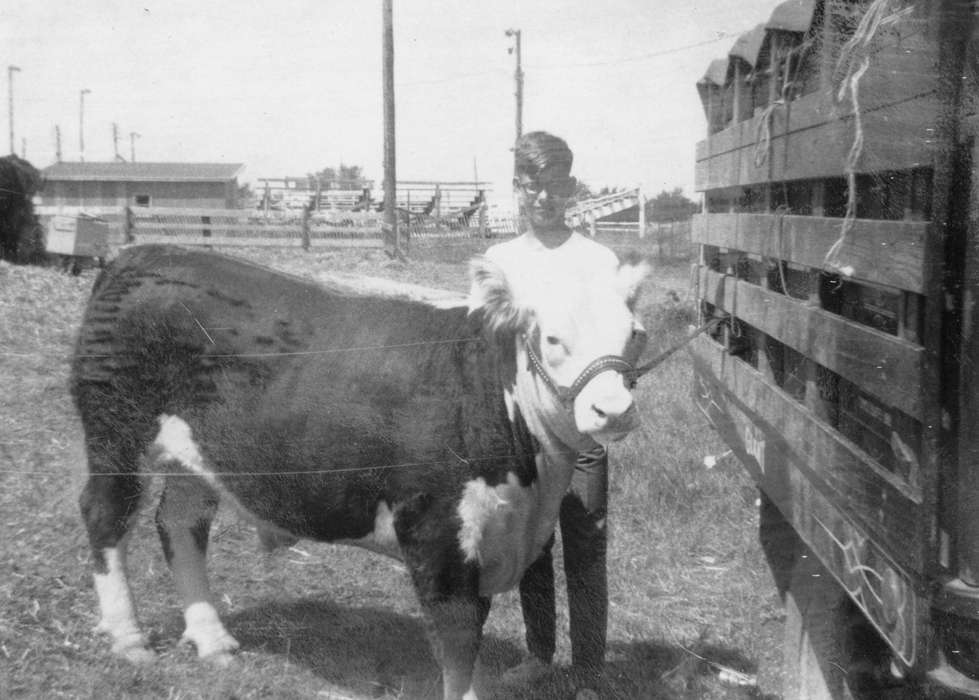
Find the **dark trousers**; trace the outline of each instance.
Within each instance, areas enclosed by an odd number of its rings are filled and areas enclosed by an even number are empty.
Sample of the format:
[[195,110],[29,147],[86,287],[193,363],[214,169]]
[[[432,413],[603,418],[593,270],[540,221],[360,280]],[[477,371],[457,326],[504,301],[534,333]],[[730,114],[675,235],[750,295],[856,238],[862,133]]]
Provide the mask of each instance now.
[[[608,461],[604,447],[588,452],[579,454],[572,483],[560,506],[559,523],[561,531],[569,608],[570,636],[573,665],[584,672],[598,672],[603,665],[606,647],[608,602],[606,565],[607,543],[606,519],[608,483]],[[520,595],[528,650],[533,656],[550,663],[555,651],[556,627],[555,593],[552,550],[553,536],[541,556],[527,569],[520,583]]]

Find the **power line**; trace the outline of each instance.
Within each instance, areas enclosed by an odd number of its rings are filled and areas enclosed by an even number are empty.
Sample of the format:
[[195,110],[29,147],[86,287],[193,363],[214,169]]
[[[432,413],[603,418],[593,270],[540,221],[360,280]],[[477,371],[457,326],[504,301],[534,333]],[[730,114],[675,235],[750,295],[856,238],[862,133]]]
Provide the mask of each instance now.
[[674,54],[712,44],[722,40],[737,37],[741,34],[719,33],[715,38],[681,46],[648,53],[626,58],[613,60],[555,64],[530,66],[536,70],[549,70],[579,67],[588,67],[634,63]]

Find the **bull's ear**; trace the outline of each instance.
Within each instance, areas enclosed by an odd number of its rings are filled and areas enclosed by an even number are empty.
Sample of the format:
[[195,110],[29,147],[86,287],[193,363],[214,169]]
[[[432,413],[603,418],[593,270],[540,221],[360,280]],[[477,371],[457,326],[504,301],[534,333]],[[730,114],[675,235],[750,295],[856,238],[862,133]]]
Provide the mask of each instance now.
[[638,299],[643,281],[651,273],[651,267],[646,260],[639,258],[631,258],[621,264],[618,270],[616,282],[617,287],[630,309],[633,309]]
[[484,256],[477,256],[470,261],[470,276],[472,283],[470,298],[470,306],[472,310],[482,308],[485,326],[494,334],[502,332],[518,332],[526,326],[528,320],[527,314],[516,301],[513,290],[501,268],[496,264]]

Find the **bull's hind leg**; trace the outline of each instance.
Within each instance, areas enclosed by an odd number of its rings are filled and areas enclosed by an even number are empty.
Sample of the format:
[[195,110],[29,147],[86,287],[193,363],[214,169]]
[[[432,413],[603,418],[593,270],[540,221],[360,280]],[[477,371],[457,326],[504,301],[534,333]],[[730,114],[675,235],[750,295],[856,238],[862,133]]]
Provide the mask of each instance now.
[[185,628],[183,639],[194,643],[200,657],[223,664],[230,661],[230,655],[239,648],[238,642],[228,633],[220,620],[213,601],[206,573],[206,553],[210,526],[217,509],[218,497],[212,488],[202,479],[189,474],[179,474],[167,477],[156,516],[156,524],[166,559],[172,571],[176,587],[184,606]]
[[[96,629],[109,634],[112,639],[112,649],[115,654],[134,662],[150,661],[154,655],[147,647],[147,641],[138,626],[134,601],[126,574],[126,551],[129,527],[137,512],[143,487],[135,473],[121,473],[119,464],[121,460],[112,460],[99,450],[90,450],[89,461],[91,473],[79,499],[82,514],[88,533],[93,558],[94,584],[100,607],[100,621]],[[126,463],[129,470],[135,470],[135,459]]]

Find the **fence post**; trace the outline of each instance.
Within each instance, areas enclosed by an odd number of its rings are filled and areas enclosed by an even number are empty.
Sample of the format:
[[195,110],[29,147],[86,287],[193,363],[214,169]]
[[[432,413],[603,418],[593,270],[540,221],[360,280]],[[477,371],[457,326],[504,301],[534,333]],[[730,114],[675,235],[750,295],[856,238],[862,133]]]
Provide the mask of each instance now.
[[436,184],[434,194],[435,204],[434,208],[435,212],[435,230],[437,231],[441,230],[441,224],[442,196],[440,184]]
[[308,251],[310,248],[310,220],[311,208],[310,204],[303,207],[301,220],[302,224],[301,236],[302,240],[302,247],[304,251]]
[[487,204],[485,194],[485,190],[479,190],[478,228],[480,237],[485,237],[488,235],[487,226]]
[[124,241],[127,243],[131,243],[135,240],[134,231],[134,218],[132,210],[129,206],[125,206],[123,212],[123,227]]
[[645,237],[646,225],[646,200],[644,192],[641,185],[638,190],[638,200],[639,228],[638,235],[639,239],[643,239]]
[[597,215],[594,209],[588,212],[589,222],[589,233],[592,238],[596,237],[597,229]]

